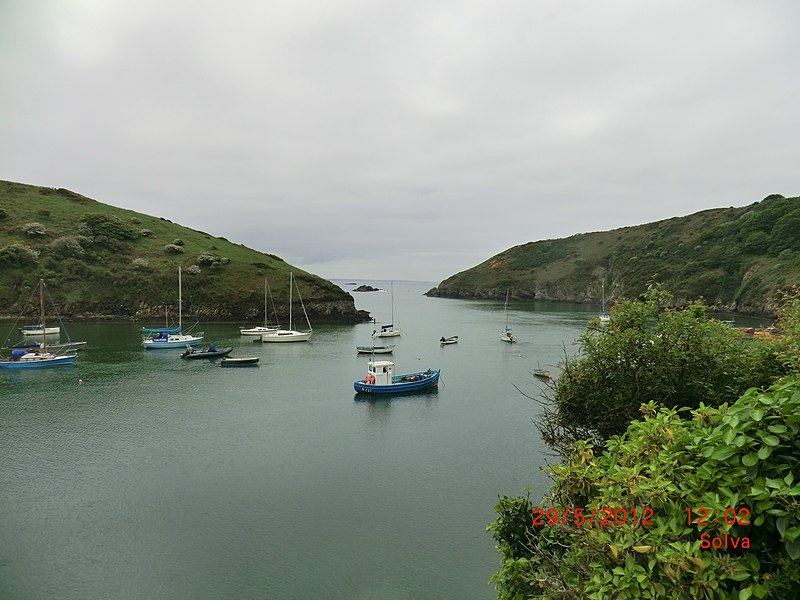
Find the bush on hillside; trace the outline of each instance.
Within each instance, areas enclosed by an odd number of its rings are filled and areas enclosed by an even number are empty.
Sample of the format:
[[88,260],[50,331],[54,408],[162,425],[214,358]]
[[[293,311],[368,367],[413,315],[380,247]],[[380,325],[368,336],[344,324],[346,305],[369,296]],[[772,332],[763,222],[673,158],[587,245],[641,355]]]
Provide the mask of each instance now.
[[52,241],[48,246],[51,253],[59,258],[75,257],[76,258],[83,256],[85,252],[80,240],[74,236],[62,236]]
[[0,263],[13,267],[20,267],[29,266],[37,263],[39,259],[39,253],[24,244],[12,243],[0,249]]
[[105,241],[109,239],[114,240],[133,240],[138,238],[138,231],[120,219],[112,215],[96,214],[87,214],[82,217],[82,222],[87,234],[96,240],[100,239]]
[[45,236],[47,232],[45,228],[41,223],[37,222],[30,222],[23,225],[21,229],[24,234],[29,237],[38,237]]
[[177,254],[184,253],[184,248],[179,245],[172,244],[168,244],[164,246],[164,251],[171,254]]

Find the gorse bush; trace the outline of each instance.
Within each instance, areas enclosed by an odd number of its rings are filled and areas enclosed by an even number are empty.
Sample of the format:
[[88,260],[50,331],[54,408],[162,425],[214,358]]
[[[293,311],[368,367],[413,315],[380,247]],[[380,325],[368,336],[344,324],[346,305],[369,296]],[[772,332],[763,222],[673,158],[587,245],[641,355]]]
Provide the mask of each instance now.
[[105,238],[113,240],[134,240],[139,236],[138,231],[120,219],[112,215],[98,214],[88,214],[83,216],[82,221],[87,231],[88,235],[95,238]]

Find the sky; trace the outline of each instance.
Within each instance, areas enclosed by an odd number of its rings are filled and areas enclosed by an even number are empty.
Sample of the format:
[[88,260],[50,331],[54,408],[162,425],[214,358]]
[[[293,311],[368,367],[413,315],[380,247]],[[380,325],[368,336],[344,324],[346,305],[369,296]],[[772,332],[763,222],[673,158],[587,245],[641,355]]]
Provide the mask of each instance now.
[[68,189],[111,205],[161,217],[284,258],[287,262],[327,278],[439,281],[518,244],[645,223],[717,207],[749,205],[771,194],[800,196],[800,2],[612,0],[227,0],[1,0],[0,5],[0,179]]

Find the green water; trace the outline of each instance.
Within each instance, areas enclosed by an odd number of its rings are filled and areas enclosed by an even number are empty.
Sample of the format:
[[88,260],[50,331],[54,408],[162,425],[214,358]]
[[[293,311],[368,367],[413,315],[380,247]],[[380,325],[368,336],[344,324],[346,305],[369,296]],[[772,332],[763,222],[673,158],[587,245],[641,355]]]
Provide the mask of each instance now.
[[[537,498],[545,491],[543,446],[531,421],[539,407],[513,387],[535,396],[542,388],[530,373],[537,365],[552,371],[598,308],[520,303],[510,305],[509,321],[521,342],[512,346],[498,340],[503,324],[503,303],[426,298],[421,294],[434,284],[394,283],[395,321],[405,335],[380,341],[397,344],[393,359],[398,373],[441,366],[440,389],[411,396],[362,400],[355,397],[351,382],[365,375],[367,357],[355,355],[355,345],[371,343],[372,324],[316,327],[311,343],[257,344],[238,335],[238,324],[203,324],[207,342],[235,346],[233,356],[260,356],[258,368],[222,369],[214,362],[180,360],[180,350],[143,351],[137,329],[157,323],[70,325],[71,337],[89,342],[75,366],[20,372],[0,371],[0,599],[223,599],[263,598],[388,599],[494,598],[488,579],[499,565],[492,538],[486,532],[498,494],[516,494],[531,485]],[[390,319],[391,301],[389,293],[355,293],[356,303],[381,321]],[[459,344],[440,347],[440,336],[460,335]]]

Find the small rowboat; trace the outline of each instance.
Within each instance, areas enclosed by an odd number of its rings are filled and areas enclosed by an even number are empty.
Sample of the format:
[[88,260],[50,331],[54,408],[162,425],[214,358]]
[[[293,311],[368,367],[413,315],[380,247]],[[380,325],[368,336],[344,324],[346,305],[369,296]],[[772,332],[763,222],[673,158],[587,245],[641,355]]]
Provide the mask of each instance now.
[[395,346],[394,343],[390,345],[380,346],[357,346],[357,353],[368,354],[387,354],[392,353]]
[[257,366],[259,361],[259,357],[224,357],[220,362],[220,366],[225,367],[250,366]]
[[451,336],[446,338],[441,336],[440,340],[440,344],[442,345],[446,345],[458,343],[458,336]]
[[533,369],[533,375],[538,378],[544,380],[548,381],[553,379],[549,371],[544,369],[538,368]]

